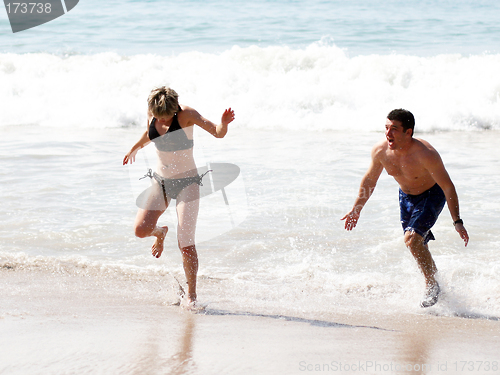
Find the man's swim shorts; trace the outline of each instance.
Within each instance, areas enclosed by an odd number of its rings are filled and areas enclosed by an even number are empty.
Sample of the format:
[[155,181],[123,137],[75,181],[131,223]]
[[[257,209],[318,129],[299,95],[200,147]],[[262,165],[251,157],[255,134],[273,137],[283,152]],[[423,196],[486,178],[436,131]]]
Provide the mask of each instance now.
[[405,194],[401,189],[399,190],[400,216],[404,232],[409,231],[414,231],[424,238],[424,244],[426,244],[431,240],[435,240],[434,236],[430,230],[435,223],[444,206],[446,199],[443,190],[436,183],[432,188],[418,195],[413,195]]

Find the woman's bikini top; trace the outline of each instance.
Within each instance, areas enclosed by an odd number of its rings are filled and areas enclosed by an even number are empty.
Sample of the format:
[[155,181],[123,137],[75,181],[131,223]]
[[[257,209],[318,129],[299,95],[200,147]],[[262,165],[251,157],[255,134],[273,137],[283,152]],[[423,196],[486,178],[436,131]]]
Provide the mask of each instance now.
[[149,139],[155,143],[156,148],[160,151],[165,151],[169,152],[189,149],[193,147],[194,143],[192,139],[188,139],[186,134],[179,124],[176,113],[173,118],[172,122],[167,131],[163,136],[159,134],[155,126],[156,118],[153,117],[149,126],[148,135]]

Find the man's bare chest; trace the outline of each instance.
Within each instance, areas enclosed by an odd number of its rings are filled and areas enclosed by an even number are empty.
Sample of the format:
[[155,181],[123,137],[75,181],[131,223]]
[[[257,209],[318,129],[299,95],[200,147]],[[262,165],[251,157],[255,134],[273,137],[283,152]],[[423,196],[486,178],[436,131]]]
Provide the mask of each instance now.
[[382,160],[383,165],[389,175],[397,179],[417,180],[419,178],[426,176],[427,172],[420,161],[412,155],[413,156],[397,157],[387,157]]

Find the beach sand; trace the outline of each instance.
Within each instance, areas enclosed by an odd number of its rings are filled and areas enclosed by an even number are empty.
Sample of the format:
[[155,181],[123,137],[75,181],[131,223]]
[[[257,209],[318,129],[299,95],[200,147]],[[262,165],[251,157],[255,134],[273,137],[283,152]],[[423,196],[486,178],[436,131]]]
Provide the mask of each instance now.
[[499,374],[500,321],[494,317],[476,319],[418,314],[376,314],[365,312],[338,314],[333,310],[328,316],[304,317],[262,313],[257,311],[235,311],[212,308],[210,302],[204,313],[195,314],[169,304],[173,291],[158,291],[158,284],[131,280],[118,280],[114,277],[97,279],[91,276],[18,269],[14,270],[5,265],[0,271],[1,288],[0,331],[0,374],[271,374],[340,373],[394,374],[398,373],[445,374],[469,373],[478,374]]

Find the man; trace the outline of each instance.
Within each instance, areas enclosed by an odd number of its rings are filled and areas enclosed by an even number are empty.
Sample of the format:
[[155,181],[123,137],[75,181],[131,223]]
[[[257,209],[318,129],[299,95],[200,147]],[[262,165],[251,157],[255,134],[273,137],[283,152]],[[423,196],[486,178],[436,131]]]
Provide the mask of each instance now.
[[446,201],[456,230],[467,246],[469,239],[468,234],[459,215],[459,203],[457,193],[438,153],[429,143],[421,139],[413,138],[415,121],[412,113],[403,109],[395,109],[388,114],[386,122],[385,140],[375,145],[372,151],[372,161],[368,170],[362,179],[358,196],[351,211],[340,220],[345,220],[345,229],[349,231],[355,228],[362,209],[373,192],[381,172],[385,169],[400,185],[399,195],[401,219],[403,227],[405,245],[409,248],[425,278],[426,284],[426,294],[421,303],[421,307],[430,307],[437,302],[440,288],[435,276],[437,269],[427,244],[429,240],[434,240],[434,236],[430,230],[435,223]]

